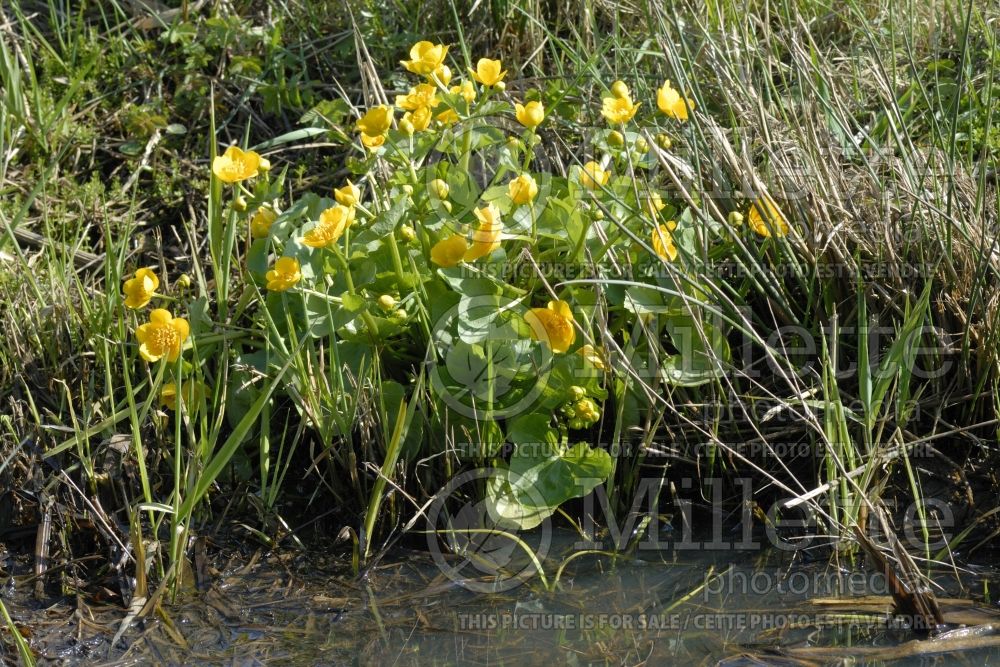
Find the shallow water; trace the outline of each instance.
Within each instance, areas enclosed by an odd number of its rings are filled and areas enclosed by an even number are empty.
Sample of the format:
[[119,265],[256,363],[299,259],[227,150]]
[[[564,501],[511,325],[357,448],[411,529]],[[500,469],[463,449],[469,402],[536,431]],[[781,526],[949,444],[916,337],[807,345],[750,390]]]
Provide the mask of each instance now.
[[[164,614],[136,623],[114,648],[110,644],[123,616],[121,606],[81,602],[74,612],[73,601],[33,609],[13,607],[19,622],[35,629],[32,643],[42,663],[133,664],[387,664],[581,665],[596,664],[825,664],[839,661],[829,656],[804,662],[780,656],[794,647],[838,647],[838,653],[861,664],[886,662],[858,655],[864,647],[895,646],[916,637],[909,629],[888,627],[884,615],[850,617],[815,607],[808,601],[842,595],[885,594],[883,580],[863,569],[833,568],[825,558],[810,564],[776,549],[755,552],[709,551],[640,552],[642,559],[586,555],[572,560],[561,574],[555,592],[546,591],[537,577],[497,594],[471,591],[444,575],[427,552],[398,550],[388,553],[362,578],[354,577],[342,559],[311,554],[248,552],[241,558],[218,563],[202,590],[190,590],[172,602],[164,600]],[[943,595],[966,596],[994,587],[997,571],[977,567],[957,578],[944,572],[935,576]],[[1000,649],[990,648],[956,654],[908,658],[891,664],[1000,664]],[[544,568],[550,583],[574,540],[569,534],[556,536]]]

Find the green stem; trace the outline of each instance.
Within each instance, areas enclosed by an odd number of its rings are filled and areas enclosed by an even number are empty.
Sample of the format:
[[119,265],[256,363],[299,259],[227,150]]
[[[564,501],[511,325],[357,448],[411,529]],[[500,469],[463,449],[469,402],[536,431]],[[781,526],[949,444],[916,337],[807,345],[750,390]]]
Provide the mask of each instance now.
[[[334,244],[330,246],[343,271],[344,269],[345,280],[347,284],[348,292],[351,296],[357,296],[357,292],[355,287],[350,269],[346,259],[338,246]],[[369,332],[373,339],[377,337],[378,331],[378,326],[374,319],[365,307],[361,314],[363,321],[368,328]]]

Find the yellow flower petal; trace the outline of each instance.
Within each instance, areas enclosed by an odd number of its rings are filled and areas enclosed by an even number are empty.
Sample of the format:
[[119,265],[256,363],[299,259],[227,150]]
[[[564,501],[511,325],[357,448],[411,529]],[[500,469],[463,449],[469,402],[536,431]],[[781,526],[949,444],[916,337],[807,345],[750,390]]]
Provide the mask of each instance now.
[[598,351],[591,344],[586,344],[577,350],[577,353],[588,363],[599,370],[605,370],[606,366],[602,357]]
[[572,313],[566,302],[556,300],[549,302],[545,308],[532,308],[525,315],[524,319],[531,328],[533,337],[547,344],[554,353],[565,353],[575,340],[576,335]]
[[544,121],[545,115],[544,107],[542,103],[538,101],[531,101],[522,106],[519,102],[515,104],[515,116],[518,122],[527,128],[534,129]]
[[374,149],[382,146],[385,142],[385,135],[372,136],[365,133],[361,133],[360,137],[363,145],[369,149]]
[[502,64],[500,60],[494,60],[486,58],[479,59],[475,71],[470,68],[469,72],[476,81],[486,86],[494,86],[502,80],[507,72],[502,69]]
[[598,163],[591,161],[583,165],[580,175],[581,184],[590,189],[594,190],[599,189],[607,184],[610,178],[610,173],[602,169]]
[[774,201],[768,195],[752,204],[747,219],[749,226],[759,235],[766,238],[774,235],[779,237],[786,236],[790,229],[786,219]]
[[141,308],[149,303],[159,285],[159,281],[152,267],[138,269],[133,278],[126,280],[123,286],[123,292],[126,296],[125,301],[125,305],[130,308],[136,309]]
[[672,261],[676,259],[678,253],[676,247],[673,242],[670,225],[674,223],[668,223],[665,225],[658,225],[653,231],[651,235],[651,240],[652,246],[657,255],[663,260]]
[[396,97],[396,106],[403,110],[414,111],[423,107],[435,107],[441,102],[436,96],[437,88],[429,84],[420,84],[410,89],[408,95],[401,95]]
[[476,91],[475,87],[471,81],[466,80],[459,86],[454,86],[450,88],[450,93],[461,95],[465,100],[467,104],[471,104],[476,98]]
[[393,118],[393,108],[385,105],[381,105],[369,109],[361,118],[357,120],[355,125],[357,130],[370,137],[374,137],[385,134],[390,128]]
[[513,203],[517,205],[524,205],[529,203],[538,195],[538,187],[533,177],[529,174],[525,173],[520,175],[508,183],[508,193]]
[[184,318],[173,318],[170,312],[165,309],[156,309],[150,312],[150,321],[136,328],[136,338],[140,344],[139,351],[141,356],[148,362],[154,362],[162,358],[172,362],[179,358],[184,343],[190,333],[190,326]]
[[[183,402],[186,409],[189,413],[194,413],[198,408],[202,397],[206,396],[207,388],[204,383],[187,380],[182,383]],[[159,398],[162,406],[174,411],[177,411],[177,401],[178,391],[175,383],[171,382],[162,386]]]
[[251,237],[255,239],[265,238],[269,235],[271,226],[277,218],[278,214],[275,210],[268,206],[261,206],[255,213],[250,222],[250,229]]
[[463,259],[467,262],[472,262],[490,254],[500,246],[500,239],[502,231],[501,213],[492,203],[486,207],[475,210],[475,214],[481,223],[472,235],[472,243],[464,254]]
[[221,156],[217,156],[213,161],[212,168],[213,174],[220,180],[226,183],[236,183],[253,177],[258,174],[261,158],[255,151],[244,151],[235,146],[230,146]]
[[304,235],[302,242],[309,247],[320,248],[336,243],[353,221],[354,213],[353,208],[338,204],[323,211],[320,215],[317,224]]
[[462,235],[454,234],[446,238],[439,241],[431,248],[430,254],[432,262],[444,268],[450,268],[458,265],[464,258],[469,247],[466,240]]
[[410,60],[400,62],[409,71],[416,74],[426,76],[435,72],[443,63],[449,47],[440,44],[436,45],[428,41],[419,41],[410,48]]
[[641,103],[634,103],[629,96],[623,97],[608,97],[603,99],[602,114],[611,124],[619,124],[627,122],[632,119]]
[[669,81],[665,81],[663,87],[659,88],[657,92],[657,107],[667,116],[683,121],[688,120],[689,114],[689,110],[695,109],[695,101],[689,98],[682,98],[679,92],[673,89]]
[[300,265],[297,259],[290,257],[280,257],[274,264],[271,270],[266,273],[267,289],[271,291],[284,291],[289,289],[301,280],[301,274]]
[[334,195],[337,202],[342,205],[350,207],[354,206],[360,202],[361,194],[360,188],[355,185],[348,179],[345,185],[340,188],[334,190]]

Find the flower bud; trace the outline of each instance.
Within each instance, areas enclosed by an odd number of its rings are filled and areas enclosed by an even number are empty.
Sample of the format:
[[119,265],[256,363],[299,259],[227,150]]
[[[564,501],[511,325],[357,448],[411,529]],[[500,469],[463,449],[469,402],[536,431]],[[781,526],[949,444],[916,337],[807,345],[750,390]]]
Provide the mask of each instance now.
[[442,64],[435,70],[434,74],[443,86],[448,86],[453,76],[450,68],[446,65]]
[[659,147],[664,150],[669,150],[672,145],[672,141],[668,135],[664,133],[661,133],[656,136],[656,140]]
[[500,91],[504,91],[506,87],[506,83],[503,81],[498,81],[495,85],[496,90]]
[[744,220],[744,216],[738,211],[733,211],[728,214],[728,220],[729,224],[733,227],[737,227],[742,225]]
[[258,170],[263,173],[268,173],[271,169],[271,163],[267,158],[261,157],[258,164]]
[[636,149],[641,153],[646,153],[649,149],[648,143],[645,138],[640,137],[636,140],[635,145]]
[[442,205],[445,210],[449,213],[453,212],[452,211],[452,204],[450,201],[446,200],[442,201]]
[[238,212],[244,212],[247,210],[248,206],[246,199],[242,196],[237,196],[233,201],[232,205],[234,209]]
[[402,187],[402,191],[409,196],[412,196],[414,190],[411,184],[404,184]]
[[624,146],[625,139],[621,132],[616,130],[609,133],[607,141],[610,146],[616,147],[620,147]]
[[407,225],[403,225],[400,229],[400,235],[403,240],[407,242],[413,242],[416,238],[416,233],[413,227]]
[[570,387],[570,394],[573,399],[578,401],[586,397],[586,389],[580,386],[575,385]]
[[407,317],[407,312],[403,309],[397,309],[393,314],[393,318],[397,320],[405,320]]
[[450,190],[448,183],[441,179],[433,179],[429,185],[429,190],[432,195],[439,199],[443,200],[448,197]]
[[176,285],[179,289],[184,290],[189,289],[192,284],[192,279],[188,274],[184,273],[179,276],[176,281]]
[[385,312],[388,312],[394,309],[397,303],[396,299],[391,295],[387,294],[383,294],[378,298],[377,303],[380,309],[381,309]]
[[623,81],[619,80],[613,83],[611,87],[611,92],[615,97],[620,99],[625,98],[630,96],[630,92],[628,87]]

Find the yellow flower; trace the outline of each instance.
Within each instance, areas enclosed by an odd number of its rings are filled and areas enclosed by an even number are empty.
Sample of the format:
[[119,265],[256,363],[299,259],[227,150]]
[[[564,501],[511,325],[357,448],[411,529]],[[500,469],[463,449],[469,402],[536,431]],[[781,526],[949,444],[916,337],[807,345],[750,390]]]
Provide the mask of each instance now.
[[524,105],[517,103],[515,105],[515,114],[517,121],[527,128],[534,129],[543,122],[545,116],[544,107],[542,103],[538,101],[531,101]]
[[443,86],[448,86],[452,78],[452,70],[446,65],[442,64],[428,77],[432,80],[436,79]]
[[593,345],[586,344],[577,350],[577,353],[589,364],[599,370],[605,370],[606,366],[600,353],[595,349]]
[[123,291],[125,295],[125,305],[130,308],[136,309],[141,308],[149,303],[159,285],[159,281],[152,267],[147,268],[141,268],[137,270],[133,278],[125,281],[123,287]]
[[538,187],[534,179],[530,174],[524,173],[509,182],[508,187],[508,193],[514,204],[519,205],[527,204],[535,198],[538,192]]
[[361,190],[348,179],[345,185],[340,188],[334,190],[334,195],[337,202],[344,206],[350,207],[360,203]]
[[379,105],[368,110],[361,118],[356,121],[356,128],[364,135],[371,137],[376,137],[384,134],[390,129],[393,118],[393,109],[391,106]]
[[456,123],[459,119],[457,112],[453,109],[449,108],[435,116],[436,120],[445,125]]
[[[201,399],[205,394],[206,388],[203,383],[189,380],[182,383],[183,403],[188,412],[192,413],[197,410]],[[171,382],[162,386],[159,398],[162,406],[174,411],[177,411],[177,399],[178,391],[175,383]]]
[[657,105],[660,110],[669,117],[684,121],[688,120],[689,114],[689,110],[695,109],[695,103],[693,99],[687,98],[682,98],[679,92],[672,87],[669,80],[664,82],[663,87],[659,88],[657,92]]
[[395,102],[396,106],[403,110],[414,111],[423,107],[436,107],[440,101],[436,96],[437,89],[432,85],[428,84],[420,84],[410,89],[408,95],[397,95]]
[[430,253],[432,262],[444,268],[450,268],[458,265],[463,259],[469,247],[466,240],[462,235],[454,234],[437,242],[431,249]]
[[500,60],[493,60],[486,58],[479,59],[475,70],[469,69],[469,72],[476,81],[486,86],[494,86],[502,80],[507,72],[502,69],[502,65]]
[[432,117],[431,107],[426,106],[418,109],[412,112],[408,112],[404,115],[404,119],[412,128],[413,133],[425,130],[429,127]]
[[499,209],[492,203],[482,208],[474,210],[474,214],[482,225],[501,225],[501,214]]
[[458,94],[462,96],[469,105],[476,99],[476,91],[474,86],[471,81],[466,80],[459,86],[454,86],[450,88],[450,92],[454,94]]
[[222,155],[214,158],[212,168],[214,175],[220,180],[226,183],[235,183],[257,176],[261,157],[255,151],[244,151],[235,146],[230,146]]
[[318,223],[304,235],[302,240],[303,244],[315,248],[321,248],[337,242],[347,228],[353,223],[354,209],[339,204],[325,210],[320,214]]
[[665,205],[659,193],[649,193],[645,201],[646,209],[654,219],[656,217],[658,212],[665,208]]
[[565,353],[573,343],[576,335],[573,315],[568,303],[560,300],[553,300],[548,302],[546,308],[532,308],[526,313],[524,318],[532,330],[532,336],[537,340],[544,342],[556,353]]
[[433,73],[442,65],[448,51],[448,47],[441,44],[436,45],[428,41],[419,41],[410,48],[410,60],[401,61],[402,65],[409,71],[415,74],[427,76]]
[[502,230],[501,213],[492,203],[485,207],[474,211],[475,215],[481,223],[473,233],[471,245],[465,253],[463,259],[468,262],[472,262],[491,253],[500,246],[500,238]]
[[297,259],[290,257],[284,256],[276,260],[271,270],[268,271],[265,276],[267,289],[273,291],[284,291],[290,288],[300,281],[302,276],[299,263]]
[[665,225],[658,225],[653,231],[651,235],[652,246],[657,255],[662,259],[669,261],[675,260],[677,256],[677,250],[674,244],[671,232],[677,226],[673,223],[668,223]]
[[789,231],[789,225],[774,201],[768,195],[751,205],[748,217],[748,224],[757,234],[763,237],[771,237],[773,232],[775,236],[786,236]]
[[617,80],[612,85],[610,89],[613,96],[617,98],[630,98],[630,91],[627,85],[622,80]]
[[184,341],[188,338],[190,331],[189,323],[184,318],[174,318],[167,309],[154,309],[150,314],[148,323],[139,326],[136,330],[136,338],[140,344],[139,351],[142,358],[149,362],[155,362],[164,357],[169,362],[175,361],[180,355]]
[[383,135],[371,136],[365,133],[361,133],[360,137],[363,145],[367,148],[372,150],[384,145],[386,137]]
[[621,97],[611,97],[603,98],[602,114],[611,124],[619,124],[627,122],[632,119],[641,103],[634,103],[628,95]]
[[610,178],[610,173],[602,169],[598,163],[591,161],[583,165],[580,175],[581,184],[590,189],[596,190],[607,184]]
[[250,233],[252,238],[256,239],[265,238],[269,235],[270,227],[278,216],[277,212],[269,206],[260,206],[251,219],[250,224]]

